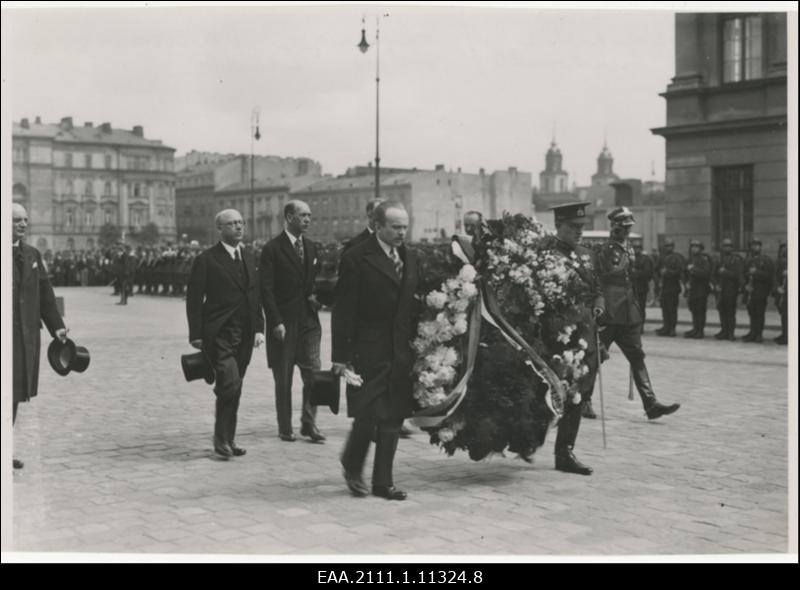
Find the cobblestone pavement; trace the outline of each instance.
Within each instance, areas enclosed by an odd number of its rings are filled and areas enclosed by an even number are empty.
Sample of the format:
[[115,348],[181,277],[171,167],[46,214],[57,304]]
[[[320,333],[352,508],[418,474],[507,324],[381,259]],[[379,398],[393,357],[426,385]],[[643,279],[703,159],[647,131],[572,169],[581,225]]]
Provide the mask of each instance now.
[[[350,421],[321,407],[318,424],[329,440],[323,445],[281,442],[277,437],[272,381],[262,350],[256,353],[245,380],[237,442],[248,450],[247,456],[226,462],[216,460],[212,451],[213,393],[204,382],[185,383],[179,367],[179,355],[190,352],[183,302],[169,298],[134,296],[127,307],[118,307],[106,288],[58,289],[65,298],[69,335],[92,352],[88,372],[59,378],[43,360],[39,397],[21,406],[15,433],[15,456],[25,461],[24,469],[13,472],[14,551],[34,551],[315,555],[547,555],[728,554],[784,552],[788,551],[787,348],[772,343],[752,344],[645,337],[648,364],[659,399],[683,404],[678,414],[649,423],[638,401],[627,401],[628,368],[617,348],[603,370],[608,448],[602,448],[601,422],[584,420],[575,452],[596,470],[590,478],[554,471],[552,434],[531,465],[509,455],[474,463],[464,453],[450,458],[429,443],[423,432],[400,442],[395,468],[396,483],[410,493],[407,502],[351,498],[342,480],[338,458]],[[330,357],[328,315],[324,314],[323,365]],[[294,417],[298,428],[300,390],[296,385]]]

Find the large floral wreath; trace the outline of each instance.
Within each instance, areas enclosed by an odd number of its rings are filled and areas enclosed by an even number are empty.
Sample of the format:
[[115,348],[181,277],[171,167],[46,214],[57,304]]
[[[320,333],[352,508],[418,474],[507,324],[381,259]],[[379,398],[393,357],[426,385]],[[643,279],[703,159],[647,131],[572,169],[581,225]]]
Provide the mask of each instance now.
[[500,220],[489,222],[489,230],[476,246],[475,260],[463,260],[459,266],[438,265],[423,274],[422,315],[413,345],[416,354],[414,396],[418,409],[415,421],[431,434],[431,443],[440,445],[450,454],[461,448],[476,460],[506,449],[528,459],[543,442],[549,425],[562,414],[564,403],[579,403],[578,382],[590,371],[585,362],[588,343],[576,329],[591,295],[579,273],[592,270],[589,256],[564,255],[554,250],[554,238],[538,222],[522,215],[506,215]]

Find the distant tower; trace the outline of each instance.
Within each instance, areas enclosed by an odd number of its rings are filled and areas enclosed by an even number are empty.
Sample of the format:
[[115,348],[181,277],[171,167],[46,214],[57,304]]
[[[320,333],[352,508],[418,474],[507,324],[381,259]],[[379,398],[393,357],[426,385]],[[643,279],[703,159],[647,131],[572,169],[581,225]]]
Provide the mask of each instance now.
[[607,185],[620,179],[613,171],[613,164],[614,160],[605,140],[604,141],[603,148],[597,159],[597,171],[591,178],[592,186],[600,186]]
[[565,193],[569,191],[568,184],[568,173],[562,169],[562,154],[556,143],[555,136],[546,154],[546,161],[545,170],[540,173],[540,193]]

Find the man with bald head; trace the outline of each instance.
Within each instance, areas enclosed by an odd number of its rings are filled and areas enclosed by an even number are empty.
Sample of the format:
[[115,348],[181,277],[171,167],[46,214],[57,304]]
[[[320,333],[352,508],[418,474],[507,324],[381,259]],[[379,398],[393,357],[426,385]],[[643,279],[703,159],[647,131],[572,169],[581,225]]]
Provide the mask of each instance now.
[[292,424],[292,383],[295,364],[299,367],[303,384],[301,423],[300,433],[316,443],[321,443],[326,439],[316,426],[316,406],[312,405],[313,371],[320,369],[320,351],[321,329],[318,313],[320,306],[315,294],[315,279],[320,266],[315,243],[304,237],[311,223],[311,210],[305,202],[291,199],[284,207],[285,231],[266,244],[262,250],[260,262],[261,296],[267,324],[267,359],[275,380],[275,396],[279,438],[287,443],[296,441]]
[[203,351],[214,369],[216,404],[214,436],[214,451],[223,459],[242,456],[247,452],[235,442],[238,409],[242,390],[242,381],[251,358],[253,346],[258,347],[264,342],[264,327],[258,287],[259,283],[255,262],[251,254],[242,245],[245,224],[240,213],[232,208],[217,213],[214,221],[221,239],[216,245],[199,254],[193,262],[187,286],[186,305],[191,345]]
[[[17,202],[12,205],[13,274],[13,405],[12,424],[15,423],[19,403],[28,401],[38,393],[38,383],[40,347],[40,330],[42,322],[47,327],[51,335],[58,338],[64,343],[67,339],[67,330],[58,311],[54,293],[40,253],[37,249],[25,243],[28,224],[28,215],[26,209]],[[20,470],[24,465],[22,461],[13,458],[13,467]]]

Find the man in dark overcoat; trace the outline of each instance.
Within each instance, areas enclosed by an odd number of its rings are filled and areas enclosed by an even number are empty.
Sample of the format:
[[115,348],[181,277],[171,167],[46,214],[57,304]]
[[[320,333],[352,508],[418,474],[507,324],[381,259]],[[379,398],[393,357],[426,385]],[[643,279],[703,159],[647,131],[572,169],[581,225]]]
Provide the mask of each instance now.
[[348,415],[354,419],[341,459],[347,484],[353,496],[364,496],[369,492],[361,476],[373,433],[377,439],[372,476],[372,494],[392,500],[404,500],[407,494],[394,486],[392,469],[401,425],[413,410],[412,379],[413,355],[410,342],[415,333],[412,317],[415,291],[418,278],[418,264],[413,252],[404,245],[409,223],[408,215],[403,204],[386,200],[375,208],[376,231],[371,237],[349,250],[342,258],[336,298],[332,318],[332,359],[336,373],[359,376],[364,383],[349,381],[347,389]]
[[276,408],[279,438],[287,442],[295,441],[292,423],[292,384],[295,365],[299,366],[303,383],[301,422],[301,435],[309,437],[313,442],[321,442],[326,439],[316,426],[317,407],[310,402],[314,380],[313,371],[320,369],[321,326],[318,314],[320,307],[315,295],[315,282],[319,263],[316,243],[304,237],[311,223],[311,210],[305,202],[291,199],[284,207],[285,230],[265,245],[261,252],[259,269],[262,305],[266,316],[267,336],[267,361],[274,375]]
[[[40,332],[43,323],[53,337],[57,337],[64,343],[67,338],[67,330],[57,308],[55,297],[41,254],[37,249],[25,243],[28,221],[27,210],[21,205],[15,202],[12,207],[13,228],[12,232],[13,246],[13,286],[12,290],[13,310],[13,400],[12,426],[15,422],[19,403],[26,402],[37,395],[41,341]],[[13,467],[20,470],[24,465],[22,461],[13,458]]]
[[259,294],[259,281],[254,258],[243,249],[241,243],[244,233],[244,222],[239,211],[228,209],[217,214],[215,222],[221,241],[198,255],[194,261],[187,286],[186,305],[189,328],[189,340],[192,346],[203,351],[214,369],[216,404],[214,439],[214,451],[223,458],[244,455],[246,451],[235,443],[237,416],[242,389],[242,382],[254,348],[260,346],[264,340],[264,323]]

